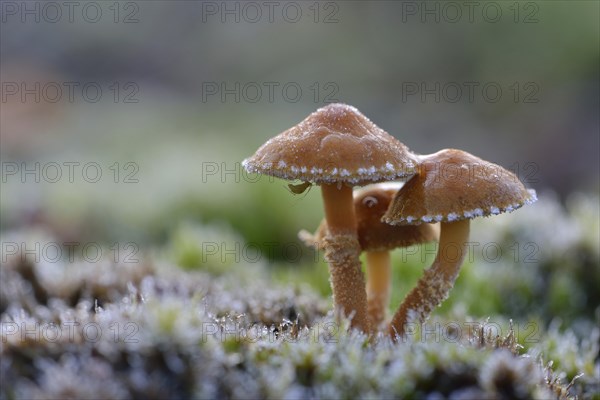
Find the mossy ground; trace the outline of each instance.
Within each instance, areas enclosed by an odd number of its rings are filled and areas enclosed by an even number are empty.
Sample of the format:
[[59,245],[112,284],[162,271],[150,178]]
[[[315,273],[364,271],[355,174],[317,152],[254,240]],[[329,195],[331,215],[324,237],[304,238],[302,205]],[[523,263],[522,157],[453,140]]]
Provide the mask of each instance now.
[[[2,380],[1,398],[314,398],[599,398],[599,342],[597,292],[589,290],[598,278],[598,245],[593,243],[599,221],[589,222],[595,199],[583,196],[574,199],[566,210],[549,197],[531,210],[483,221],[474,225],[472,237],[480,243],[495,243],[502,249],[510,249],[513,242],[537,245],[540,250],[533,259],[507,251],[501,256],[474,252],[472,261],[466,264],[448,301],[422,326],[414,326],[406,339],[395,344],[382,334],[370,340],[360,333],[348,331],[348,320],[337,321],[331,313],[326,267],[321,261],[300,265],[242,260],[224,260],[201,243],[239,243],[242,239],[232,230],[223,226],[186,225],[175,230],[166,246],[139,256],[136,262],[117,262],[106,256],[101,261],[39,262],[21,254],[2,259],[0,305],[2,329],[0,376]],[[433,256],[414,250],[394,253],[395,290],[391,312]],[[5,231],[4,241],[27,244],[54,240],[42,230]],[[542,211],[558,217],[571,231],[561,230],[562,241],[553,234],[554,226],[535,213]]]

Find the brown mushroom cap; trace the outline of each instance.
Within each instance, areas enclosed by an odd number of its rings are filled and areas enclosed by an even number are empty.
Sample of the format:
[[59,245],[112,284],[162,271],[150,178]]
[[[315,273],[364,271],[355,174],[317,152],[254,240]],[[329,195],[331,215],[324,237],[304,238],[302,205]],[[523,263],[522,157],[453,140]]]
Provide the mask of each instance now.
[[514,211],[524,205],[537,201],[535,190],[527,190],[516,175],[500,166],[483,160],[464,151],[453,149],[445,149],[433,154],[421,157],[418,173],[409,180],[395,196],[389,209],[382,219],[389,224],[419,224],[423,222],[449,222]]
[[[367,187],[354,193],[354,204],[357,221],[357,230],[361,251],[386,251],[401,247],[405,247],[437,240],[438,234],[436,227],[431,224],[396,226],[381,222],[381,218],[385,213],[393,197],[400,187],[401,183],[384,183]],[[321,241],[327,234],[327,222],[323,220],[313,236],[305,231],[300,232],[300,237],[307,245],[319,248]]]
[[330,104],[315,111],[297,125],[269,140],[257,150],[255,154],[241,163],[248,172],[266,174],[289,180],[299,180],[316,183],[329,183],[342,182],[357,185],[395,179],[412,175],[415,168],[415,157],[406,146],[374,124],[354,107],[343,104]]

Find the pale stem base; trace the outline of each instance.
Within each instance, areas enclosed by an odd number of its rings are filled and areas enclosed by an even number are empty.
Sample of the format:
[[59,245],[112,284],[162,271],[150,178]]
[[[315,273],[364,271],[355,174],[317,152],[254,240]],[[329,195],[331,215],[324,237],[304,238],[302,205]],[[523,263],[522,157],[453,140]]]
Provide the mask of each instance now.
[[366,251],[366,257],[367,279],[367,303],[368,313],[370,320],[371,327],[374,329],[378,328],[385,320],[387,308],[389,303],[391,287],[391,257],[389,251]]

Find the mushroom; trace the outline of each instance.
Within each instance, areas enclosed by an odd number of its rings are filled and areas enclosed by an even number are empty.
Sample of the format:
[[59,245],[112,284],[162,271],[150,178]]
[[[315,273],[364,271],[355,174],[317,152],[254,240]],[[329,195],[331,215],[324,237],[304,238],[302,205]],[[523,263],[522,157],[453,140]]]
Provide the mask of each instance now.
[[270,139],[242,164],[248,172],[266,174],[289,180],[299,180],[320,185],[329,233],[324,239],[325,257],[329,264],[335,309],[347,316],[352,316],[351,325],[365,332],[369,331],[364,280],[359,259],[360,247],[357,237],[357,228],[352,198],[352,187],[375,182],[393,180],[412,175],[415,167],[415,159],[406,146],[378,127],[352,106],[341,104],[330,104],[315,111],[297,125]]
[[[390,182],[386,183],[375,184],[354,192],[354,206],[357,223],[358,240],[362,251],[366,252],[367,287],[367,306],[371,327],[376,329],[383,323],[389,302],[391,285],[391,262],[390,251],[394,249],[437,240],[438,234],[437,225],[430,224],[399,226],[395,226],[383,223],[381,219],[388,207],[394,195],[403,185],[399,182]],[[305,230],[299,231],[299,237],[307,245],[318,249],[322,248],[321,241],[328,233],[327,224],[324,219],[313,236]]]
[[419,171],[396,194],[382,220],[390,224],[414,224],[440,222],[441,226],[438,251],[433,264],[426,270],[414,289],[408,293],[391,321],[389,332],[394,340],[405,334],[405,324],[412,322],[424,323],[432,310],[446,298],[457,277],[467,251],[467,243],[469,236],[470,219],[481,216],[488,216],[512,211],[537,200],[535,191],[526,189],[514,174],[495,164],[487,162],[464,151],[453,149],[445,149],[434,154],[420,157]]

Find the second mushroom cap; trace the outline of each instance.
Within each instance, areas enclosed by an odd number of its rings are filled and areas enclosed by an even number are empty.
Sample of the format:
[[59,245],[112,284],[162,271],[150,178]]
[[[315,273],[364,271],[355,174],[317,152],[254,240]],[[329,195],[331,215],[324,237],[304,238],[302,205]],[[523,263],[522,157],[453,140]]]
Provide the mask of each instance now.
[[422,156],[418,173],[408,181],[396,195],[382,220],[390,224],[418,224],[422,222],[450,222],[513,211],[526,204],[534,203],[537,199],[535,191],[526,189],[515,174],[498,165],[483,160],[465,151],[454,149],[446,149],[430,155]]

